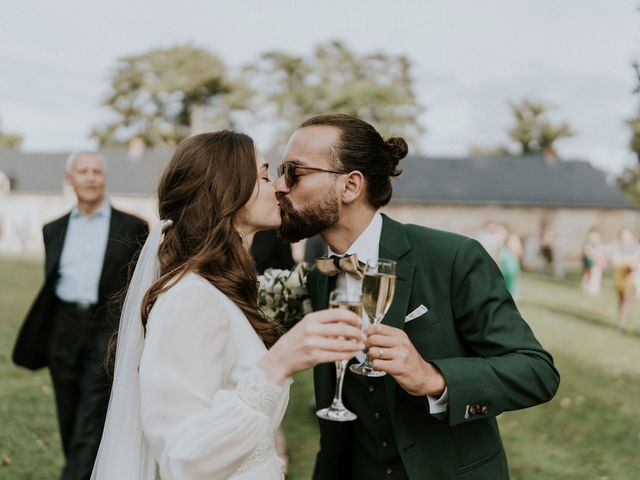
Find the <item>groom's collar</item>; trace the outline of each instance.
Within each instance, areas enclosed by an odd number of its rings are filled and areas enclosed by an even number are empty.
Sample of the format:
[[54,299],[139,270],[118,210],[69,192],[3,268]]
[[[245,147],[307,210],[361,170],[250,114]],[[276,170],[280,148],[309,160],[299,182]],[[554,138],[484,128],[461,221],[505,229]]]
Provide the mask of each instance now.
[[406,235],[405,225],[392,219],[386,215],[382,214],[382,228],[380,240],[380,247],[379,256],[383,258],[388,258],[394,260],[399,259],[412,249]]
[[[360,260],[379,258],[379,245],[381,237],[381,233],[383,226],[383,220],[380,212],[376,212],[368,226],[352,244],[347,250],[344,255],[356,254]],[[329,247],[328,256],[336,255],[341,257],[343,255],[337,254]]]

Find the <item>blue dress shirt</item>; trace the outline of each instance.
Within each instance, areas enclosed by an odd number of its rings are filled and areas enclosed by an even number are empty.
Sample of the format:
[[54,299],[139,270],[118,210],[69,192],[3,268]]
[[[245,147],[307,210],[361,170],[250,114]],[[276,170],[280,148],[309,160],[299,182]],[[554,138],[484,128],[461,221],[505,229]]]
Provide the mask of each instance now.
[[61,255],[59,269],[59,279],[56,286],[56,294],[61,300],[69,302],[97,303],[99,285],[109,233],[111,213],[111,205],[105,200],[99,209],[89,217],[84,216],[76,207],[71,211],[63,248]]

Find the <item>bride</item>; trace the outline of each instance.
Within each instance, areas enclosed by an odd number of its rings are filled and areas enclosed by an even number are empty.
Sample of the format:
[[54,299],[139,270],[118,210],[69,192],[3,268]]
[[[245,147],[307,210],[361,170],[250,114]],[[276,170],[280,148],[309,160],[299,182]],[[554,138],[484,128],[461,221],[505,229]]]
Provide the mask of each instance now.
[[358,316],[344,310],[327,310],[309,314],[287,333],[281,336],[277,325],[265,319],[258,307],[255,266],[248,250],[255,232],[280,226],[280,215],[267,165],[248,135],[227,131],[196,135],[180,143],[161,177],[158,191],[160,222],[153,229],[141,253],[127,293],[119,328],[113,387],[104,432],[92,476],[94,480],[213,479],[263,480],[282,479],[281,463],[275,452],[275,433],[286,408],[291,375],[315,365],[350,358],[363,347]]

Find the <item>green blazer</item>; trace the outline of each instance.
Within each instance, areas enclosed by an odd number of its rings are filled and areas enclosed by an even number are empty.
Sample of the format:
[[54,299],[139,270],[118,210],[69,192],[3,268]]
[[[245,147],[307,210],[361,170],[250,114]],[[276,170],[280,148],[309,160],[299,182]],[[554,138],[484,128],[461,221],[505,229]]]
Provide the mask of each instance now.
[[[447,414],[430,415],[427,399],[408,394],[388,375],[384,377],[386,398],[399,452],[410,480],[432,479],[437,480],[453,479],[494,480],[510,478],[495,417],[503,412],[525,408],[549,401],[559,386],[559,376],[550,354],[543,349],[520,314],[506,289],[499,268],[477,241],[457,234],[397,222],[384,215],[379,256],[397,261],[397,281],[395,297],[383,323],[403,329],[423,358],[439,368],[446,379],[449,402]],[[321,441],[314,474],[315,479],[349,478],[351,458],[351,423],[320,421]],[[335,371],[333,365],[323,364],[314,369],[316,405],[329,406],[334,393]],[[329,278],[312,269],[309,276],[309,287],[313,306],[316,310],[328,307]],[[421,305],[428,307],[428,312],[405,324],[405,317]]]

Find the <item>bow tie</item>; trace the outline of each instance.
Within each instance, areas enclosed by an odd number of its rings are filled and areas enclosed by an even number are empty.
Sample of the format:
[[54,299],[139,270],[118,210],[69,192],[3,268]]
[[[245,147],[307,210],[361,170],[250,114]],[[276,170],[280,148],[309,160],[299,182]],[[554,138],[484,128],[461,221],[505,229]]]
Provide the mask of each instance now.
[[334,276],[341,272],[347,273],[357,279],[361,279],[364,277],[365,265],[363,262],[359,262],[356,254],[341,257],[334,255],[330,257],[318,257],[315,262],[317,267],[320,272],[328,276]]

